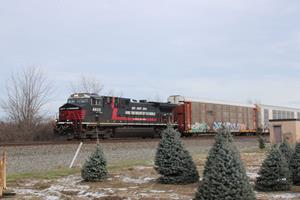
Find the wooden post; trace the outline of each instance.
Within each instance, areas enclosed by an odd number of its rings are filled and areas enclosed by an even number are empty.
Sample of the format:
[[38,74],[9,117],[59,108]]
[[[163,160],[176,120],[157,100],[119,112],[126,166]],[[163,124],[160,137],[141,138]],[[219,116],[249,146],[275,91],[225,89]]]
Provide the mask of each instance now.
[[3,195],[3,181],[4,179],[3,174],[4,176],[3,171],[3,161],[1,158],[0,163],[0,197],[4,196]]
[[3,153],[3,189],[5,190],[7,186],[6,183],[6,167],[7,157],[7,153],[5,150]]

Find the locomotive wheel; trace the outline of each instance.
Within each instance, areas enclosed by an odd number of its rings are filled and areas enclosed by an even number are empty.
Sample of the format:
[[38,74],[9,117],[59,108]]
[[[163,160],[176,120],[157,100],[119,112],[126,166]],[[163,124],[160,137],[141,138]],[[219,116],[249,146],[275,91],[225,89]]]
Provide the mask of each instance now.
[[102,134],[102,139],[107,139],[115,137],[114,136],[114,129],[106,129],[104,132],[103,136]]

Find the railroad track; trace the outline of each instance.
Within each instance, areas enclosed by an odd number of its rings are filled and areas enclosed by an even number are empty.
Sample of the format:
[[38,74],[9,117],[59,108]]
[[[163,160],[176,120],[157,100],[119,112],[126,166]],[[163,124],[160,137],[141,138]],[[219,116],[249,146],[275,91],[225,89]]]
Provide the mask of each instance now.
[[[44,141],[16,142],[12,142],[0,143],[0,147],[17,146],[30,146],[49,145],[60,145],[77,144],[81,141],[82,141],[86,144],[93,144],[97,141],[95,140],[88,140],[90,139],[78,140],[75,139],[70,141],[64,140],[58,140]],[[149,142],[154,142],[159,141],[159,138],[138,138],[132,137],[134,138],[119,138],[103,139],[99,139],[100,144],[103,143],[120,143]],[[182,137],[182,141],[189,140],[210,140],[215,136],[213,135],[202,135],[200,136]],[[239,140],[242,141],[257,139],[257,136],[234,136],[234,138]]]

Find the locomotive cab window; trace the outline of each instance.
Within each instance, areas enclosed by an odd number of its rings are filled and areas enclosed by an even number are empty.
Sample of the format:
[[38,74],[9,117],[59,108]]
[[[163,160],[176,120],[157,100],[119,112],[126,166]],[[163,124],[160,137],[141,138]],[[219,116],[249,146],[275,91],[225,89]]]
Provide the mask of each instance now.
[[79,104],[84,104],[89,103],[89,99],[68,99],[68,103]]
[[76,100],[72,99],[68,99],[68,101],[66,102],[71,103],[76,103]]
[[89,99],[78,99],[77,102],[79,104],[84,104],[89,103]]
[[100,105],[102,105],[102,101],[100,99],[96,99],[92,98],[91,101],[92,105],[102,106]]

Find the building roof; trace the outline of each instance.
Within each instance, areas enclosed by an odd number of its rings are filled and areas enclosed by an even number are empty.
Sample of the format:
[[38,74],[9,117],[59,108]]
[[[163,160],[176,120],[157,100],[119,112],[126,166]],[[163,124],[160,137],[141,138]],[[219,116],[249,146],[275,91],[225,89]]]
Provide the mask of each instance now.
[[296,107],[292,108],[294,107],[280,106],[269,105],[263,104],[258,104],[260,107],[268,109],[278,110],[291,111],[295,112],[296,111],[300,112],[300,108],[294,108]]
[[272,122],[283,121],[300,121],[300,119],[272,119],[268,121]]

